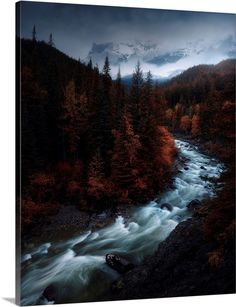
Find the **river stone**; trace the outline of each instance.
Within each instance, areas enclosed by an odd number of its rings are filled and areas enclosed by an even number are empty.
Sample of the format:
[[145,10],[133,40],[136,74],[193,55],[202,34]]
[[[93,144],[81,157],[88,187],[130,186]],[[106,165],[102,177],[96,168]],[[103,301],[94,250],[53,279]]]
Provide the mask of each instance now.
[[57,255],[63,251],[63,248],[56,247],[52,246],[50,246],[48,250],[48,254],[51,255]]
[[189,204],[188,202],[187,208],[191,211],[195,211],[197,207],[201,206],[201,202],[197,199],[192,200]]
[[184,167],[184,170],[189,170],[189,168],[188,167]]
[[59,290],[54,284],[51,284],[47,287],[46,287],[43,293],[43,297],[45,297],[49,302],[53,301],[57,301],[56,300],[58,296]]
[[106,259],[106,263],[113,269],[119,273],[121,274],[125,273],[134,268],[134,264],[129,261],[123,257],[120,256],[116,254],[107,254],[105,258]]
[[205,170],[207,169],[203,166],[199,167],[204,170]]
[[173,206],[171,204],[167,203],[162,203],[164,204],[161,204],[160,208],[163,209],[167,209],[168,211],[172,211],[173,210]]

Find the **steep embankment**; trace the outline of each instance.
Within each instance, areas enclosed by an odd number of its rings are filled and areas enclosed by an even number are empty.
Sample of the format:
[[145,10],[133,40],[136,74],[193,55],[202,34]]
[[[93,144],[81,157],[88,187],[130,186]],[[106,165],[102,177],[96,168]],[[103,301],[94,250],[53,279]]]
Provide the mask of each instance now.
[[[218,185],[216,181],[224,170],[223,164],[200,153],[196,146],[191,146],[188,142],[176,141],[176,145],[180,150],[179,159],[185,161],[174,179],[173,186],[161,195],[157,199],[142,206],[135,207],[129,219],[125,221],[122,213],[114,223],[100,229],[89,228],[87,232],[58,242],[50,239],[42,245],[29,248],[22,257],[23,272],[22,277],[22,304],[34,304],[38,299],[51,301],[52,295],[47,294],[53,289],[53,301],[57,303],[70,302],[103,300],[112,294],[107,292],[113,281],[120,277],[118,273],[107,265],[105,256],[114,252],[128,259],[138,266],[144,258],[153,255],[158,245],[162,246],[164,241],[180,222],[192,215],[189,204],[193,199],[198,198],[202,201],[213,197],[217,190]],[[187,259],[192,259],[192,251],[198,250],[202,243],[199,226],[195,235],[198,239],[195,247],[191,245],[194,238],[182,238],[186,231],[191,234],[191,226],[187,226],[176,238],[169,242],[168,247],[157,265],[158,269],[162,269],[163,287],[172,274],[166,273],[178,264],[187,263],[193,266],[196,273],[198,268],[192,263]],[[116,291],[111,295],[118,298],[126,297],[127,293],[132,293],[132,285],[137,283],[143,296],[151,296],[150,292],[145,294],[142,289],[144,280],[134,272],[146,276],[151,288],[156,289],[154,283],[156,276],[154,267],[156,262],[156,255],[145,261],[143,265],[139,266],[129,274],[124,276],[124,282],[118,281],[118,289],[130,291],[126,293]],[[203,252],[199,262],[204,263],[202,259],[207,257]],[[202,251],[210,251],[212,247],[211,245]],[[178,252],[172,260],[173,250]],[[36,265],[41,269],[34,271]],[[155,289],[153,295],[157,296]],[[200,202],[194,202],[199,206]],[[32,281],[35,286],[32,288]],[[187,265],[186,272],[189,270]]]
[[[147,258],[142,265],[137,267],[122,277],[112,285],[109,295],[110,299],[130,299],[164,297],[182,296],[235,293],[235,239],[234,235],[235,223],[234,219],[235,215],[234,206],[235,202],[234,187],[234,173],[232,164],[227,163],[228,170],[221,176],[221,180],[225,183],[223,189],[219,192],[217,197],[203,202],[201,208],[196,210],[192,218],[179,224],[165,241],[160,244],[158,249],[154,255]],[[203,146],[206,151],[208,149]]]
[[155,255],[147,258],[142,265],[129,272],[112,285],[111,299],[129,299],[150,298],[197,295],[218,294],[234,293],[235,289],[234,271],[234,248],[232,248],[234,240],[232,235],[228,243],[224,256],[224,260],[220,263],[217,262],[217,254],[214,255],[212,251],[216,249],[218,245],[215,240],[208,241],[204,239],[203,226],[204,220],[198,216],[184,222],[180,223],[166,240],[160,244],[159,248]]

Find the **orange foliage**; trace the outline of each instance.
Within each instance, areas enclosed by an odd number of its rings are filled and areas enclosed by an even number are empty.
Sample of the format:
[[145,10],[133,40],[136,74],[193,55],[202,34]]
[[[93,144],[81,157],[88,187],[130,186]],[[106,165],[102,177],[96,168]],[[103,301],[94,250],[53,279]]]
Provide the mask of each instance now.
[[72,170],[72,168],[69,162],[65,161],[62,161],[58,163],[56,167],[56,171],[58,172],[60,176],[65,176],[69,174],[71,174]]
[[181,117],[180,124],[180,129],[184,131],[184,132],[188,132],[191,128],[191,120],[189,116],[187,115],[185,115]]
[[135,160],[137,156],[137,152],[141,147],[141,145],[139,141],[139,137],[134,133],[129,116],[125,115],[123,119],[124,121],[124,131],[125,135],[124,138],[125,138],[124,142],[124,146],[127,151],[129,158],[129,162],[132,164]]
[[200,110],[201,110],[200,104],[196,104],[194,107],[194,111],[196,115],[199,115],[200,114]]
[[160,152],[157,153],[156,161],[157,165],[161,165],[166,167],[170,167],[172,165],[174,157],[176,154],[177,153],[173,137],[171,136],[166,127],[162,126],[158,126],[157,129],[157,135],[158,135],[160,140],[161,140]]
[[81,186],[80,186],[79,182],[78,182],[74,180],[68,182],[67,190],[70,196],[78,194],[81,190]]
[[199,115],[193,115],[193,116],[191,124],[192,128],[191,127],[191,132],[193,136],[197,136],[199,134],[200,126],[200,119]]
[[38,219],[43,218],[46,216],[51,215],[56,213],[58,209],[58,206],[54,203],[40,203],[33,201],[31,197],[26,197],[22,199],[21,204],[21,212],[22,226],[28,228],[26,227],[31,227]]
[[208,254],[208,260],[209,264],[213,267],[217,267],[223,262],[223,258],[222,253],[218,250],[214,250],[216,251],[210,252]]
[[166,112],[165,116],[168,121],[172,121],[174,113],[172,109],[170,108],[166,110]]
[[40,172],[42,173],[37,173],[33,175],[30,177],[30,181],[31,185],[39,187],[52,187],[55,183],[55,179],[53,174],[48,174],[44,173]]

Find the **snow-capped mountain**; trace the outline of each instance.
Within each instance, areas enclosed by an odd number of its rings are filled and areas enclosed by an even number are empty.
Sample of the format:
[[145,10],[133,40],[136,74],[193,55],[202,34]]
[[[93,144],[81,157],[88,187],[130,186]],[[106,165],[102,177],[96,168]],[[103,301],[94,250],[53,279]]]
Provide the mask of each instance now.
[[119,65],[130,60],[139,58],[146,60],[153,58],[158,53],[158,49],[157,44],[151,44],[150,42],[144,43],[136,41],[132,43],[123,43],[125,42],[118,43],[110,42],[98,44],[97,43],[93,43],[92,47],[88,54],[87,58],[85,60],[93,59],[93,61],[98,63],[102,60],[104,61],[105,56],[108,55],[111,65]]
[[178,48],[166,48],[156,43],[149,41],[143,42],[135,40],[128,42],[116,42],[94,43],[89,51],[87,57],[83,60],[87,62],[91,59],[94,64],[98,64],[99,68],[101,69],[103,65],[105,57],[108,56],[111,66],[113,76],[115,76],[119,66],[123,76],[132,74],[137,61],[140,61],[144,73],[151,69],[153,76],[160,79],[163,78],[170,78],[180,73],[191,66],[201,64],[214,64],[226,58],[236,57],[236,39],[231,35],[225,39],[213,42],[208,42],[203,39],[185,43],[184,45]]

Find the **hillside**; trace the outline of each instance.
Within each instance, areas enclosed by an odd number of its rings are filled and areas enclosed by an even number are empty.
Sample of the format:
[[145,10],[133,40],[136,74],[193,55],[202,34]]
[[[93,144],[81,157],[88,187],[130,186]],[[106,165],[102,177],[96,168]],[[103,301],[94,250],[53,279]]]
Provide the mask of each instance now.
[[162,87],[167,106],[166,115],[166,123],[173,131],[190,135],[194,138],[199,137],[205,140],[211,140],[214,142],[218,142],[222,141],[222,146],[228,142],[234,142],[234,119],[235,97],[235,66],[236,60],[224,60],[216,65],[201,65],[189,69],[173,79]]
[[21,49],[21,65],[20,69],[21,93],[21,112],[22,154],[21,158],[22,174],[22,216],[23,228],[33,227],[37,218],[43,223],[43,216],[53,214],[62,206],[67,204],[74,205],[79,209],[97,211],[107,208],[114,208],[118,205],[141,203],[160,193],[171,180],[173,172],[173,164],[176,151],[173,138],[162,124],[162,118],[164,110],[158,88],[154,87],[151,74],[144,80],[139,64],[135,69],[130,89],[125,91],[119,73],[115,81],[111,80],[109,59],[106,57],[102,73],[90,62],[86,65],[65,55],[54,47],[42,42],[21,39],[17,41]]
[[234,84],[236,59],[229,59],[224,61],[223,61],[216,65],[201,65],[193,67],[185,71],[181,74],[173,78],[165,84],[164,89],[166,98],[170,106],[174,106],[175,104],[180,103],[187,106],[191,103],[200,103],[207,99],[213,90],[219,94],[226,100],[233,100],[234,94]]

